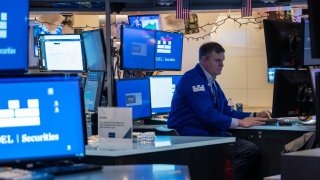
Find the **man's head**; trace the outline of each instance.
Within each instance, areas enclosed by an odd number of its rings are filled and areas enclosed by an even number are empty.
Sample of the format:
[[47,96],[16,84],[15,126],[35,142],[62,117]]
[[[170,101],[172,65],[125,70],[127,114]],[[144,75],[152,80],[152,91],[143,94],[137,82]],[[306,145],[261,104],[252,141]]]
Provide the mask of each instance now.
[[224,56],[225,51],[223,47],[219,44],[215,42],[209,42],[202,45],[199,50],[199,61],[202,67],[214,78],[216,78],[216,76],[221,74],[222,69],[224,65],[223,64],[224,58],[225,60],[225,54]]

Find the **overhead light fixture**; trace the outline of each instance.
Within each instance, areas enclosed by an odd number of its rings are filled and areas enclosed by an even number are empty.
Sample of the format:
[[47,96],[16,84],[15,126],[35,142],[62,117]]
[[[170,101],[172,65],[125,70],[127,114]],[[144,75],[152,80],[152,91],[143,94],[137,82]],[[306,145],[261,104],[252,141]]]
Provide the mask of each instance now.
[[155,0],[155,3],[160,5],[163,6],[169,6],[173,4],[174,2],[174,0]]

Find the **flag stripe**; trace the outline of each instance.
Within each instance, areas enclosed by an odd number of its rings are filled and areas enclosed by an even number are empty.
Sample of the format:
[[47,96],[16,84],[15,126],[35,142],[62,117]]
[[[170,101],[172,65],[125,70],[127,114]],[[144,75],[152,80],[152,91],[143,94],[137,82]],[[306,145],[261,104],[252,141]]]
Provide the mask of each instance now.
[[176,18],[179,19],[189,19],[189,0],[177,0]]
[[244,0],[245,2],[246,3],[242,3],[241,14],[242,17],[245,17],[252,16],[252,0]]

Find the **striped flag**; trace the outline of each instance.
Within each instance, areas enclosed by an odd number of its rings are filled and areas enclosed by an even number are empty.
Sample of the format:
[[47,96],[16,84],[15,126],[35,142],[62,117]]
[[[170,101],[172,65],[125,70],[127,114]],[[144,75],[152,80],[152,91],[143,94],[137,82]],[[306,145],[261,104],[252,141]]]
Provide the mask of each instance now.
[[253,16],[252,15],[252,0],[242,0],[241,15],[243,17]]
[[189,1],[191,0],[177,0],[176,15],[176,19],[189,19]]

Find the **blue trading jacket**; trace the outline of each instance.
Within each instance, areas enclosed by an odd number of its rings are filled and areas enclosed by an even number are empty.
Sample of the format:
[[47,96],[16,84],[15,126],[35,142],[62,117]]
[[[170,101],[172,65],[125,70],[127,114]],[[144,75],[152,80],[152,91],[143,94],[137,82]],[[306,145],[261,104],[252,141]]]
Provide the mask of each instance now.
[[215,108],[214,97],[206,77],[202,69],[198,63],[195,68],[185,73],[182,77],[177,85],[171,104],[171,110],[167,124],[169,128],[176,129],[180,135],[188,136],[226,136],[231,123],[231,118],[235,118],[242,119],[251,115],[249,113],[238,112],[233,110],[226,104],[228,103],[226,98],[218,83],[216,81],[216,92],[219,100]]

